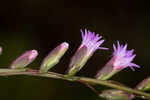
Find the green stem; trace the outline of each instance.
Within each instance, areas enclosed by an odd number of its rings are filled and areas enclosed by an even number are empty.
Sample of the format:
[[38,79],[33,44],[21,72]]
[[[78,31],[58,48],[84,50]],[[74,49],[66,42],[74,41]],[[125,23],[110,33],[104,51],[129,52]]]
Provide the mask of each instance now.
[[74,76],[65,78],[67,77],[65,75],[52,72],[41,73],[37,70],[29,69],[28,70],[24,69],[0,69],[0,76],[7,76],[18,75],[22,75],[37,76],[50,78],[61,79],[71,81],[81,81],[86,83],[97,84],[109,87],[116,89],[122,90],[127,92],[133,94],[141,96],[146,96],[144,97],[150,98],[150,94],[148,93],[147,93],[133,89],[123,86],[122,86],[115,84],[112,83],[108,81],[104,81],[91,78],[84,77],[80,77]]

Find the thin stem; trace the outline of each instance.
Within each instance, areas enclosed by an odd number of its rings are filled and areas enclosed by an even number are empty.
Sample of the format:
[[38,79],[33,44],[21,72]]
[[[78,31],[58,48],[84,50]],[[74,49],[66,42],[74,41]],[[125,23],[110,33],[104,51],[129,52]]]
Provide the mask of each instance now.
[[93,86],[88,83],[86,83],[83,81],[77,81],[85,85],[98,95],[101,93],[93,87]]
[[136,90],[123,86],[117,85],[118,84],[113,84],[107,81],[104,81],[92,79],[88,78],[82,77],[79,79],[85,82],[92,83],[99,84],[113,88],[125,91],[129,93],[135,94],[138,95],[146,96],[146,97],[150,98],[150,94]]
[[109,87],[116,89],[122,90],[127,92],[133,94],[141,96],[146,96],[144,97],[150,98],[150,94],[148,93],[147,93],[133,89],[123,86],[121,86],[117,84],[112,83],[108,81],[104,81],[90,78],[84,77],[80,77],[74,76],[70,77],[66,77],[66,75],[56,73],[52,72],[41,73],[40,74],[38,70],[28,69],[29,70],[21,69],[0,69],[0,76],[7,76],[18,75],[22,75],[37,76],[50,78],[61,79],[71,81],[78,81],[90,84],[97,84]]

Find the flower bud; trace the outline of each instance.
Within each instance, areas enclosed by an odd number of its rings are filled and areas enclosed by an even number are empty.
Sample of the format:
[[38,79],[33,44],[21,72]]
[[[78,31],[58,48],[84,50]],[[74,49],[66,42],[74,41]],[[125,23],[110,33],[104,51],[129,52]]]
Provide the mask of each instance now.
[[99,96],[108,100],[132,100],[134,97],[134,95],[126,93],[126,92],[120,90],[110,89],[111,90],[106,90],[102,91],[102,94],[101,92]]
[[136,89],[142,91],[150,91],[150,77],[148,77],[145,79],[136,86]]
[[118,70],[113,69],[113,65],[112,67],[114,59],[113,58],[111,59],[110,60],[98,73],[97,72],[96,79],[105,80],[109,79],[110,78],[115,74],[120,71]]
[[87,50],[86,46],[84,46],[78,50],[72,58],[69,66],[68,72],[67,72],[69,76],[72,76],[80,70],[85,64],[90,57],[88,56],[86,56]]
[[30,50],[26,52],[19,57],[14,61],[13,62],[10,66],[11,69],[21,69],[25,67],[31,63],[31,61],[32,63],[34,59],[35,61],[36,56],[37,58],[38,52],[35,50]]
[[0,47],[0,56],[2,53],[2,47]]
[[46,56],[42,63],[40,69],[40,71],[41,73],[46,72],[51,68],[56,65],[65,53],[67,50],[69,46],[69,44],[65,42],[59,45],[49,53],[47,57]]

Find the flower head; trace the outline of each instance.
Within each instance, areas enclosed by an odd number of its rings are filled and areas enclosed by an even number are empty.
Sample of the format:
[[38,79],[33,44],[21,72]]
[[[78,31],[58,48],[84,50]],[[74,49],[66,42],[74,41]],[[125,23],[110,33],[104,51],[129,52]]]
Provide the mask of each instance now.
[[99,40],[103,37],[98,35],[100,34],[95,34],[95,33],[85,29],[85,31],[84,33],[82,29],[81,31],[82,35],[82,42],[80,46],[72,58],[70,63],[69,66],[68,75],[72,76],[73,75],[77,73],[86,63],[88,60],[97,49],[102,49],[106,50],[109,48],[100,47],[100,45],[105,41],[103,40]]
[[101,49],[108,50],[108,48],[100,47],[104,41],[105,40],[99,40],[103,37],[98,35],[100,34],[95,34],[95,32],[92,32],[86,29],[85,28],[85,32],[84,33],[82,29],[81,31],[82,37],[82,42],[79,48],[79,49],[83,47],[84,46],[88,47],[87,48],[87,53],[90,54],[90,55],[98,49]]
[[114,51],[114,53],[113,51],[114,61],[113,63],[114,69],[122,69],[128,67],[130,67],[134,72],[134,67],[140,68],[140,66],[136,64],[132,63],[133,59],[135,58],[136,54],[133,54],[134,50],[135,49],[129,50],[127,50],[127,44],[123,45],[120,45],[119,41],[117,41],[117,48],[114,43],[113,45]]

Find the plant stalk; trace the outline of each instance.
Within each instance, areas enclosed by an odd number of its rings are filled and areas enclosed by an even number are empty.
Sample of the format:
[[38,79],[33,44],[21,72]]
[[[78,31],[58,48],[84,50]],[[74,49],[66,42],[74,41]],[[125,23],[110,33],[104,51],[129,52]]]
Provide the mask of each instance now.
[[83,77],[74,76],[70,77],[66,77],[66,75],[61,74],[53,72],[40,73],[39,70],[27,69],[0,69],[0,76],[5,76],[20,75],[36,76],[43,77],[58,79],[61,79],[71,81],[80,82],[80,81],[90,84],[97,84],[105,86],[116,89],[125,91],[129,93],[134,94],[138,96],[145,96],[146,98],[150,98],[150,94],[145,92],[140,91],[130,88],[123,86],[121,86],[117,84],[111,83],[108,81],[99,80],[91,78]]

